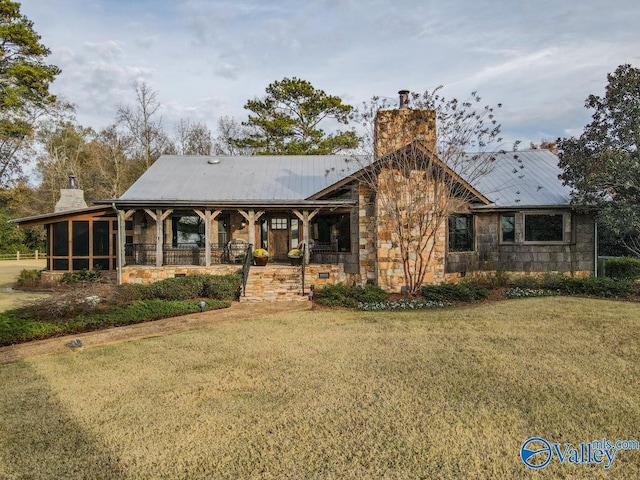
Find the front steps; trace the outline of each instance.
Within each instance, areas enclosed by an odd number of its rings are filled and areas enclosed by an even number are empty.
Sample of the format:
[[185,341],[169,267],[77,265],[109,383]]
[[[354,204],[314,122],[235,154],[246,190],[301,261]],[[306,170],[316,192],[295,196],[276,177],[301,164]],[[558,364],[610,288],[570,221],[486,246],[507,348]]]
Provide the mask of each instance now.
[[245,296],[240,296],[240,302],[258,302],[267,301],[271,302],[280,301],[308,301],[309,287],[305,287],[305,296],[302,295],[302,277],[301,266],[294,266],[274,264],[269,264],[263,267],[257,266],[251,266],[245,289]]

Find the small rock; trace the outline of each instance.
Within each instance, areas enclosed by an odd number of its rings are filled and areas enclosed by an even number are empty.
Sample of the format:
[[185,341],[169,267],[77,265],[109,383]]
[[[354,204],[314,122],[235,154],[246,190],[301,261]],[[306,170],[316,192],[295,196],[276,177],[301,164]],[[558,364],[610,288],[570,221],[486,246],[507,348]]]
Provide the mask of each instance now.
[[77,338],[76,338],[67,343],[66,346],[70,348],[78,348],[83,346],[81,339]]

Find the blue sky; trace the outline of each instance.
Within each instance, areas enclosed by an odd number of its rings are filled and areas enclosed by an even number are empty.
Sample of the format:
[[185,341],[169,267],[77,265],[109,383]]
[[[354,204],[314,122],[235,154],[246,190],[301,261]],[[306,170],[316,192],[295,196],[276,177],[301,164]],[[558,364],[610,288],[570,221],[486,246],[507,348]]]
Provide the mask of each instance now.
[[506,139],[527,142],[578,134],[591,117],[583,102],[590,93],[603,94],[607,74],[624,62],[640,67],[640,2],[629,0],[606,1],[526,0],[405,0],[385,1],[329,0],[253,0],[23,0],[21,11],[35,23],[35,28],[52,52],[50,61],[63,69],[52,90],[77,105],[78,122],[97,128],[113,123],[117,104],[133,103],[132,82],[143,79],[159,94],[163,123],[169,132],[180,118],[204,121],[213,131],[220,116],[247,117],[243,105],[250,98],[262,95],[268,83],[295,75],[355,106],[375,95],[396,99],[398,90],[406,88],[419,93],[443,84],[445,96],[463,98],[476,89],[488,104],[503,103],[500,120]]

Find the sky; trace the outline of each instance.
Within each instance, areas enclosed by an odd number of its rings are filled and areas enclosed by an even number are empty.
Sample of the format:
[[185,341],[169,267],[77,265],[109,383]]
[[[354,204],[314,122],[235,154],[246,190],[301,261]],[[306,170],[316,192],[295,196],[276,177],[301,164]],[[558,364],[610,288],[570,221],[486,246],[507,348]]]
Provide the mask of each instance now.
[[244,120],[248,112],[243,108],[247,100],[262,96],[268,84],[286,77],[298,77],[356,107],[375,95],[396,102],[399,89],[423,92],[442,85],[444,96],[464,99],[475,90],[488,105],[503,104],[498,116],[506,141],[521,140],[525,146],[532,142],[580,134],[592,115],[583,105],[588,94],[603,95],[608,73],[625,62],[640,68],[640,3],[636,0],[437,0],[98,0],[22,0],[21,12],[31,20],[43,43],[53,51],[47,60],[62,69],[51,90],[76,105],[78,123],[98,129],[114,122],[117,105],[134,104],[133,82],[144,81],[157,93],[163,125],[170,133],[181,118],[205,122],[213,132],[222,115]]

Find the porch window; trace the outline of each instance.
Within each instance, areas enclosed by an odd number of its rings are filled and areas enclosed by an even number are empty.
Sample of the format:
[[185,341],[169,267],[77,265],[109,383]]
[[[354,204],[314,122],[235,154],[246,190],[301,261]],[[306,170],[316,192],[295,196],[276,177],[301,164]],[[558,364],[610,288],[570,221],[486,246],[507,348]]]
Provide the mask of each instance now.
[[501,241],[505,243],[510,243],[515,242],[515,214],[512,213],[508,214],[504,214],[500,216]]
[[204,246],[205,240],[205,227],[204,223],[200,217],[196,215],[192,216],[176,216],[172,217],[172,225],[173,229],[172,244],[173,247],[184,246],[196,246],[200,247]]
[[563,214],[525,214],[525,241],[530,242],[563,242],[563,237],[564,227]]
[[311,225],[311,236],[314,241],[323,244],[334,244],[337,240],[338,252],[351,252],[351,241],[350,218],[350,214],[340,214],[338,215],[316,216]]
[[455,215],[451,215],[448,219],[448,229],[449,251],[452,252],[459,252],[474,251],[474,240],[473,217],[472,215],[464,214],[457,214]]

